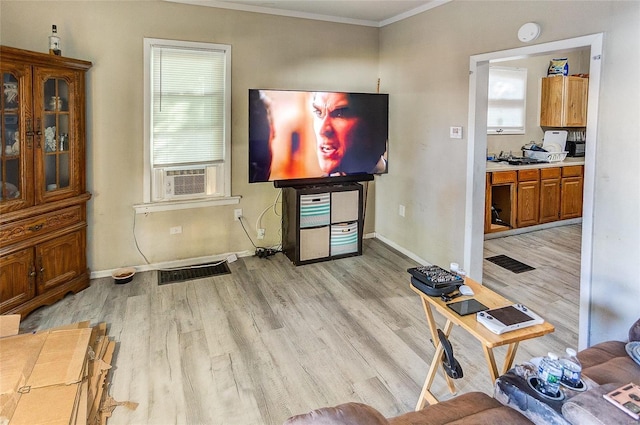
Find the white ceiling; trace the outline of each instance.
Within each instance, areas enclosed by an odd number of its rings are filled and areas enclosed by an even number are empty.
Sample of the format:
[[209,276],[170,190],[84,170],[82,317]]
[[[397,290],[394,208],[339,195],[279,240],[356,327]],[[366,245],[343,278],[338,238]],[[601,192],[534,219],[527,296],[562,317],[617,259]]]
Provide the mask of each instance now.
[[165,0],[174,2],[270,14],[328,21],[378,27],[384,26],[436,7],[451,0],[313,0],[300,0],[296,1],[282,0]]

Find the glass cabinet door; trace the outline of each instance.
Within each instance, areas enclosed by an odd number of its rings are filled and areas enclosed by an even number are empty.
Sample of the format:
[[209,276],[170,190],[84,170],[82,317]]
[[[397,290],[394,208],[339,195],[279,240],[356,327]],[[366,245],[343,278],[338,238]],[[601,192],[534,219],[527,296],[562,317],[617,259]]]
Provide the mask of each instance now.
[[44,187],[47,192],[68,188],[70,180],[69,147],[69,85],[64,79],[50,78],[44,82],[44,112],[43,116],[44,126]]
[[56,195],[76,191],[78,179],[73,177],[79,172],[73,160],[77,154],[75,150],[75,123],[78,119],[74,114],[73,104],[74,94],[74,72],[55,72],[45,69],[35,69],[36,76],[34,80],[37,84],[35,106],[37,113],[36,124],[41,132],[37,152],[36,169],[36,186],[38,202],[57,198]]
[[33,123],[31,117],[27,115],[31,101],[30,88],[31,76],[29,67],[12,66],[11,64],[3,64],[1,71],[3,86],[3,91],[0,97],[0,114],[1,124],[0,135],[1,141],[0,164],[0,211],[5,212],[20,209],[33,203],[33,195],[31,187],[27,185],[26,173],[30,172],[32,164],[31,156]]

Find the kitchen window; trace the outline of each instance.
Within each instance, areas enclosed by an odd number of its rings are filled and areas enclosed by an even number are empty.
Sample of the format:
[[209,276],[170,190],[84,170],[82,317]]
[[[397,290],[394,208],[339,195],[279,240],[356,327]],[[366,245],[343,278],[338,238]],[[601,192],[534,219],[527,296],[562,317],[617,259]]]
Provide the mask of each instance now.
[[487,122],[487,130],[488,134],[525,134],[526,112],[527,68],[521,68],[490,66],[489,71],[488,105]]
[[144,38],[145,91],[145,160],[144,203],[185,203],[230,197],[230,166],[231,162],[230,137],[231,46],[216,44]]

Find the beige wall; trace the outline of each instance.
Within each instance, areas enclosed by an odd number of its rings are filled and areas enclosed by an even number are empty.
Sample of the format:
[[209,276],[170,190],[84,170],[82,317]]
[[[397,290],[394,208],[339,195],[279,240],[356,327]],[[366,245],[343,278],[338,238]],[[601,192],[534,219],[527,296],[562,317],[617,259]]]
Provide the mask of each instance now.
[[[523,46],[515,36],[522,23],[536,21],[543,27],[539,43],[601,32],[605,34],[598,134],[593,253],[592,343],[612,337],[623,338],[633,319],[639,317],[640,233],[640,80],[637,73],[640,68],[640,2],[454,1],[381,29],[369,28],[150,1],[32,2],[2,0],[0,37],[3,44],[45,52],[50,25],[56,23],[61,34],[63,54],[93,61],[94,67],[89,74],[89,115],[88,184],[94,197],[89,206],[89,262],[93,271],[143,263],[133,240],[134,216],[132,205],[142,201],[142,36],[228,43],[233,46],[233,194],[243,196],[240,205],[138,216],[135,224],[140,246],[151,262],[243,251],[253,249],[233,218],[232,208],[242,207],[252,228],[259,213],[274,201],[277,192],[269,184],[247,185],[246,89],[250,87],[340,89],[374,91],[377,77],[381,76],[381,91],[390,93],[390,173],[375,179],[375,230],[383,239],[425,261],[445,265],[454,260],[462,263],[465,226],[466,148],[469,101],[469,56]],[[267,213],[267,242],[278,243],[279,218]],[[448,139],[449,126],[464,126],[463,140]],[[169,226],[183,225],[183,236],[168,236]],[[373,207],[367,211],[368,229],[372,229]],[[398,216],[399,204],[406,205],[406,217]],[[369,204],[374,200],[371,186]]]
[[[153,263],[254,250],[241,227],[233,218],[233,209],[242,208],[249,234],[264,247],[280,243],[280,218],[270,210],[263,216],[262,227],[266,228],[266,239],[256,240],[255,224],[261,212],[275,201],[277,192],[270,183],[248,184],[248,88],[317,89],[375,92],[377,86],[378,30],[374,28],[314,21],[155,1],[75,1],[69,2],[1,1],[1,41],[4,45],[45,52],[51,24],[57,24],[62,41],[63,55],[92,61],[94,65],[88,75],[88,190],[94,194],[89,204],[88,259],[91,271],[98,272],[122,266],[146,264],[135,245],[134,230],[142,253]],[[132,205],[142,203],[143,149],[143,37],[163,38],[232,44],[232,195],[243,197],[238,205],[212,207],[135,216]],[[366,232],[372,232],[375,215],[372,207],[367,212]],[[171,226],[183,226],[182,235],[168,235]],[[370,186],[369,204],[373,204],[374,185]]]
[[[601,32],[605,33],[599,105],[595,194],[590,342],[596,342],[613,337],[625,338],[629,327],[640,315],[638,277],[640,273],[640,145],[640,80],[637,73],[640,68],[640,2],[453,1],[427,12],[383,28],[381,32],[381,69],[382,89],[391,93],[390,174],[377,180],[376,231],[381,237],[419,258],[441,265],[454,261],[462,263],[465,228],[466,174],[469,95],[469,60],[472,55],[521,47],[516,35],[519,27],[526,22],[538,22],[543,34],[533,43],[542,43]],[[463,140],[448,139],[449,126],[465,126]],[[406,205],[406,217],[398,216],[398,204]],[[549,302],[563,294],[549,294]]]

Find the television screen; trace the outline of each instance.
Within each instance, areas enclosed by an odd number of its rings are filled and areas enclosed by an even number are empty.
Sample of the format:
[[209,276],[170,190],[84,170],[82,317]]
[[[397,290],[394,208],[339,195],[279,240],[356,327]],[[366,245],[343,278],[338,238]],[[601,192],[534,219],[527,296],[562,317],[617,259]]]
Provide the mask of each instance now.
[[352,177],[354,181],[372,179],[372,175],[387,173],[388,123],[388,94],[381,94],[249,89],[249,182],[284,181],[325,180],[341,180]]

